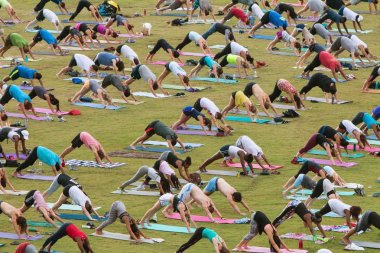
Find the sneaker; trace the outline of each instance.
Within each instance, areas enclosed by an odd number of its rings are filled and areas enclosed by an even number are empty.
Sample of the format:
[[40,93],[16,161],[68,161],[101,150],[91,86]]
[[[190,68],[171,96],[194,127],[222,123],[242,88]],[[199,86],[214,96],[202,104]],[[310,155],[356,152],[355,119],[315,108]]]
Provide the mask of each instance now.
[[294,157],[291,161],[292,164],[299,164],[298,159],[298,157]]
[[364,248],[362,247],[360,247],[353,243],[348,244],[344,249],[346,250],[359,251],[364,251]]

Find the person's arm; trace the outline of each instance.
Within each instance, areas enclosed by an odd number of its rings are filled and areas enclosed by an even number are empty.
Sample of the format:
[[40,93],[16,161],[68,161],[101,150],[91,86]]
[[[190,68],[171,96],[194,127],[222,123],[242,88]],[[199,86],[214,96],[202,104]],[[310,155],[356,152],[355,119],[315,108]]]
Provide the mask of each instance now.
[[324,144],[326,150],[327,156],[328,154],[329,159],[334,166],[336,165],[335,162],[335,161],[332,155],[332,151],[329,144],[327,143]]
[[23,239],[21,237],[21,232],[19,227],[17,223],[17,215],[13,214],[11,218],[11,221],[15,231],[19,239]]
[[239,208],[236,204],[236,203],[232,198],[230,195],[226,197],[228,198],[227,199],[229,203],[234,210],[236,212],[241,215],[246,215],[245,213],[241,212]]
[[82,210],[86,217],[91,221],[95,221],[97,219],[92,218],[92,217],[85,207],[82,206]]
[[[346,22],[344,22],[342,23],[345,30],[348,35],[349,35],[349,32],[346,25]],[[341,32],[341,31],[339,32],[343,35]],[[339,26],[338,25],[338,27],[339,27]],[[340,31],[340,28],[339,29]]]
[[27,116],[26,110],[24,104],[25,103],[19,103],[20,107],[22,112],[26,118],[27,119],[29,119],[28,114]]
[[325,231],[324,230],[320,223],[315,224],[317,225],[318,229],[319,230],[323,237],[324,239],[326,236]]
[[338,76],[334,68],[333,70],[331,70],[333,76],[336,82],[339,82]]
[[100,165],[103,166],[104,166],[104,164],[101,159],[96,148],[92,145],[91,147],[91,151],[92,151],[95,157],[96,162]]
[[207,131],[205,127],[203,118],[200,114],[197,118],[198,118],[198,122],[199,121],[202,128],[205,134],[207,135]]
[[218,81],[219,77],[219,76],[217,72],[217,68],[216,64],[213,64],[212,67],[212,72],[214,75],[217,81]]
[[256,156],[254,156],[254,158],[257,163],[258,164],[259,164],[262,169],[265,170],[268,168],[264,168],[266,167],[261,163],[260,159]]
[[250,110],[250,106],[249,103],[245,102],[244,105],[246,109],[247,113],[250,118],[252,122],[255,122],[256,117],[254,118],[253,118]]
[[214,237],[212,240],[212,241],[214,248],[214,249],[216,253],[220,253],[219,249],[219,245],[216,238]]
[[55,112],[52,104],[51,103],[50,96],[47,94],[44,95],[44,96],[47,102],[49,107],[54,115],[55,114],[57,113]]
[[349,210],[346,209],[344,210],[346,222],[347,226],[351,229],[352,228],[350,216],[351,216],[351,214]]
[[376,124],[372,124],[372,126],[371,127],[378,140],[380,140],[380,136],[377,125]]
[[13,185],[6,174],[4,174],[4,176],[8,185],[12,190],[12,191],[16,192],[16,191]]
[[237,69],[238,73],[241,78],[245,78],[245,76],[243,77],[241,73],[241,61],[238,57],[237,62],[236,66],[237,64]]
[[191,232],[190,225],[187,220],[185,214],[183,210],[179,210],[181,211],[179,212],[181,217],[181,220],[184,222],[187,229],[189,233]]
[[[81,253],[86,253],[88,252],[84,249],[83,245],[83,241],[78,237],[74,237],[76,238],[74,239],[78,246],[78,249],[79,247]],[[50,253],[50,247],[49,249],[49,253]]]
[[117,70],[118,72],[116,64],[117,61],[116,60],[112,60],[113,69],[115,74],[116,76],[117,74]]
[[99,218],[103,218],[104,216],[99,215],[97,211],[92,207],[92,212]]
[[128,217],[127,220],[128,218],[127,222],[125,222],[126,227],[128,232],[130,236],[133,240],[137,241],[139,240],[134,233],[131,228],[130,221],[130,220]]
[[267,231],[267,236],[269,240],[269,241],[272,246],[276,251],[277,253],[281,253],[281,250],[276,243],[273,238],[273,233],[268,233]]

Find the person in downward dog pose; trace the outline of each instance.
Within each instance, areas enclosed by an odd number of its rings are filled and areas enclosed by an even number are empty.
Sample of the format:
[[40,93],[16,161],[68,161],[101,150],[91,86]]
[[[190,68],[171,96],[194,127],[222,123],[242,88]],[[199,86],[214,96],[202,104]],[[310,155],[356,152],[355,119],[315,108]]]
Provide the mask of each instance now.
[[273,117],[274,116],[270,115],[267,109],[271,108],[275,114],[276,115],[278,115],[278,113],[272,104],[270,98],[266,92],[260,87],[260,85],[254,82],[251,82],[246,85],[244,90],[244,94],[249,98],[254,95],[258,100],[261,107],[265,114],[269,117]]
[[369,129],[373,131],[373,132],[379,141],[380,139],[380,123],[376,121],[376,120],[371,114],[364,112],[359,112],[354,118],[351,122],[355,125],[359,125],[360,124],[362,125],[358,127],[361,129],[363,129],[363,132],[367,135]]
[[302,99],[306,101],[306,95],[309,91],[315,87],[319,87],[324,93],[324,96],[326,100],[326,102],[329,102],[328,94],[330,93],[331,95],[331,103],[334,104],[337,100],[337,90],[336,83],[333,79],[326,75],[322,73],[314,73],[310,78],[307,84],[301,89],[300,94]]
[[46,199],[52,194],[61,186],[64,188],[68,185],[74,185],[83,190],[83,188],[81,185],[68,175],[66,174],[58,174],[54,179],[52,183],[49,187],[48,189],[43,192],[43,197]]
[[328,200],[335,199],[340,199],[339,195],[335,192],[334,185],[332,184],[333,180],[330,176],[329,178],[323,178],[317,181],[316,187],[315,187],[310,196],[308,196],[305,202],[306,207],[310,208],[311,204],[324,193],[327,197]]
[[294,189],[295,189],[292,193],[291,191],[291,195],[295,195],[296,193],[302,189],[305,189],[312,190],[315,188],[316,184],[316,182],[308,176],[304,174],[299,174],[295,180],[293,184],[286,188],[284,188],[284,190],[282,193],[283,198],[286,198],[288,192],[289,192]]
[[148,62],[152,62],[153,61],[153,57],[161,48],[166,52],[167,52],[172,60],[173,61],[177,60],[176,59],[180,62],[182,61],[179,58],[180,54],[178,50],[174,49],[165,39],[159,39],[156,43],[152,50],[149,53],[146,58],[147,63]]
[[[58,99],[56,97],[43,87],[39,86],[34,86],[32,90],[29,94],[29,96],[32,100],[36,97],[46,101],[52,113],[57,114],[59,114],[60,110],[60,103]],[[56,106],[56,110],[54,110],[53,105]]]
[[203,67],[206,66],[209,68],[209,72],[212,73],[217,80],[218,82],[218,78],[225,78],[224,73],[223,75],[223,70],[219,63],[218,63],[209,56],[203,56],[199,61],[196,67],[194,67],[191,71],[189,76],[192,77],[196,76]]
[[189,78],[187,75],[186,71],[182,69],[178,63],[174,61],[168,62],[170,63],[165,64],[163,72],[160,74],[157,80],[158,85],[162,86],[162,83],[165,78],[171,73],[175,76],[177,76],[182,84],[186,89],[192,89]]
[[35,19],[28,23],[25,29],[26,30],[30,29],[31,27],[39,22],[41,22],[45,20],[46,18],[49,22],[53,23],[56,29],[56,31],[59,31],[59,28],[63,29],[63,28],[57,15],[52,11],[48,9],[44,9],[40,11],[39,11]]
[[199,46],[204,54],[206,55],[208,54],[212,54],[211,50],[209,48],[205,39],[199,34],[196,32],[192,31],[188,33],[183,41],[179,44],[177,46],[175,49],[180,51],[187,45],[192,42],[194,42],[196,46]]
[[276,81],[273,92],[269,96],[271,103],[277,98],[281,95],[281,92],[284,92],[290,97],[290,101],[293,102],[294,106],[296,110],[299,109],[306,108],[301,99],[300,100],[300,95],[296,88],[287,80],[283,79],[280,79]]
[[206,116],[195,109],[195,108],[191,106],[187,106],[182,109],[181,115],[179,120],[173,123],[174,124],[170,127],[174,130],[175,130],[182,125],[186,125],[187,121],[193,118],[197,121],[199,121],[202,128],[206,135],[207,135],[207,133],[206,126],[210,132],[212,128],[212,122]]
[[18,239],[22,239],[22,234],[26,234],[27,237],[28,235],[27,226],[27,222],[26,218],[22,216],[22,213],[20,209],[16,208],[10,204],[6,203],[8,202],[2,201],[0,199],[0,214],[2,214],[2,213],[8,217],[11,222],[16,233],[18,237]]
[[102,21],[102,19],[100,13],[99,14],[98,10],[95,5],[94,5],[90,2],[87,0],[80,0],[74,13],[70,16],[69,21],[74,21],[75,17],[85,8],[89,11],[91,12],[91,16],[98,22],[101,23]]
[[[231,94],[231,95],[229,103],[223,110],[222,112],[222,116],[225,117],[227,113],[236,107],[237,108],[241,106],[244,106],[248,115],[252,122],[255,122],[258,114],[258,110],[251,100],[241,91],[236,91]],[[252,116],[252,113],[256,114],[254,115],[255,117]]]
[[100,99],[100,100],[105,106],[109,105],[113,105],[112,101],[112,97],[108,94],[106,90],[100,86],[98,82],[94,80],[86,80],[80,90],[77,92],[75,94],[72,98],[68,99],[69,102],[74,103],[79,102],[82,97],[90,91],[92,92],[91,95],[93,97]]
[[355,137],[360,148],[363,149],[368,145],[370,148],[371,146],[368,141],[365,134],[349,120],[344,120],[340,122],[338,127],[337,130],[342,134],[346,134],[344,135],[350,134],[354,136]]

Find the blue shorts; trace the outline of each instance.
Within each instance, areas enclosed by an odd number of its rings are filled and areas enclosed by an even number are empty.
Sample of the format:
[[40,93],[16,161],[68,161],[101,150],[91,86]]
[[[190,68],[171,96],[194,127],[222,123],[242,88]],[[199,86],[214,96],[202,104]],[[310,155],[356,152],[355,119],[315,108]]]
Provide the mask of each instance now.
[[216,191],[218,191],[217,186],[217,182],[219,178],[220,177],[215,177],[211,179],[208,183],[204,189],[204,191],[209,192],[207,193],[212,193]]

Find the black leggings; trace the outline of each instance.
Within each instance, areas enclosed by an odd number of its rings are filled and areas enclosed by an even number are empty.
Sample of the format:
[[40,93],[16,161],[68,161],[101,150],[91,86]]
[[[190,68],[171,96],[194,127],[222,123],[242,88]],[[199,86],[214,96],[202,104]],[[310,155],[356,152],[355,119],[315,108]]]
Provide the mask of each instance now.
[[200,227],[196,229],[194,233],[188,241],[181,246],[180,247],[176,252],[176,253],[180,253],[183,252],[190,247],[195,244],[200,240],[202,239],[202,233],[205,228],[206,227]]
[[23,163],[19,165],[17,169],[16,168],[16,172],[20,172],[24,169],[34,164],[35,162],[38,158],[37,154],[37,150],[38,146],[34,148]]
[[368,221],[369,219],[369,224],[370,224],[379,229],[380,229],[380,216],[375,212],[371,212],[371,214],[369,216]]
[[327,11],[325,11],[325,13],[324,11],[317,22],[316,20],[316,23],[320,23],[321,24],[328,19],[329,19],[329,14],[328,16]]
[[317,217],[321,217],[326,214],[332,211],[331,208],[327,202],[324,207],[319,210],[316,214]]
[[[313,71],[313,69],[321,65],[321,63],[319,59],[320,53],[318,53],[310,64],[304,69],[304,73],[306,72]],[[302,95],[302,92],[301,93]]]
[[68,36],[70,33],[71,26],[65,26],[61,32],[56,38],[58,42],[59,42]]
[[85,8],[86,8],[89,10],[88,6],[87,8],[87,3],[89,1],[81,0],[80,0],[75,11],[71,16],[69,20],[74,20],[75,17]]
[[44,242],[43,247],[44,248],[46,248],[50,243],[50,247],[51,247],[60,239],[67,235],[66,228],[73,223],[64,223],[59,229]]
[[355,125],[357,125],[364,122],[363,121],[364,112],[360,112],[353,118],[352,123]]
[[216,54],[215,53],[214,60],[216,61],[223,56],[227,55],[231,53],[231,44],[229,43],[224,49]]
[[281,95],[282,91],[278,88],[277,83],[277,82],[276,80],[275,86],[273,90],[272,94],[269,95],[270,101],[272,102]]
[[149,53],[149,54],[153,55],[157,53],[159,50],[159,49],[163,48],[167,53],[167,49],[164,48],[166,47],[163,47],[164,44],[168,46],[170,46],[166,40],[164,39],[159,39],[153,48]]
[[223,67],[229,64],[227,59],[228,55],[226,55],[222,60],[220,63],[220,66]]
[[37,12],[41,11],[44,7],[50,0],[40,0],[40,2],[34,7],[34,11]]
[[180,50],[190,43],[191,43],[191,39],[189,37],[189,33],[188,33],[182,42],[176,46],[178,47],[174,48],[177,50]]
[[5,91],[4,90],[4,95],[2,96],[0,100],[0,104],[3,105],[7,104],[12,98],[11,93],[10,95],[9,90],[11,85],[8,85]]
[[306,94],[311,90],[316,87],[319,87],[318,83],[314,82],[310,82],[310,81],[300,90],[300,94]]

